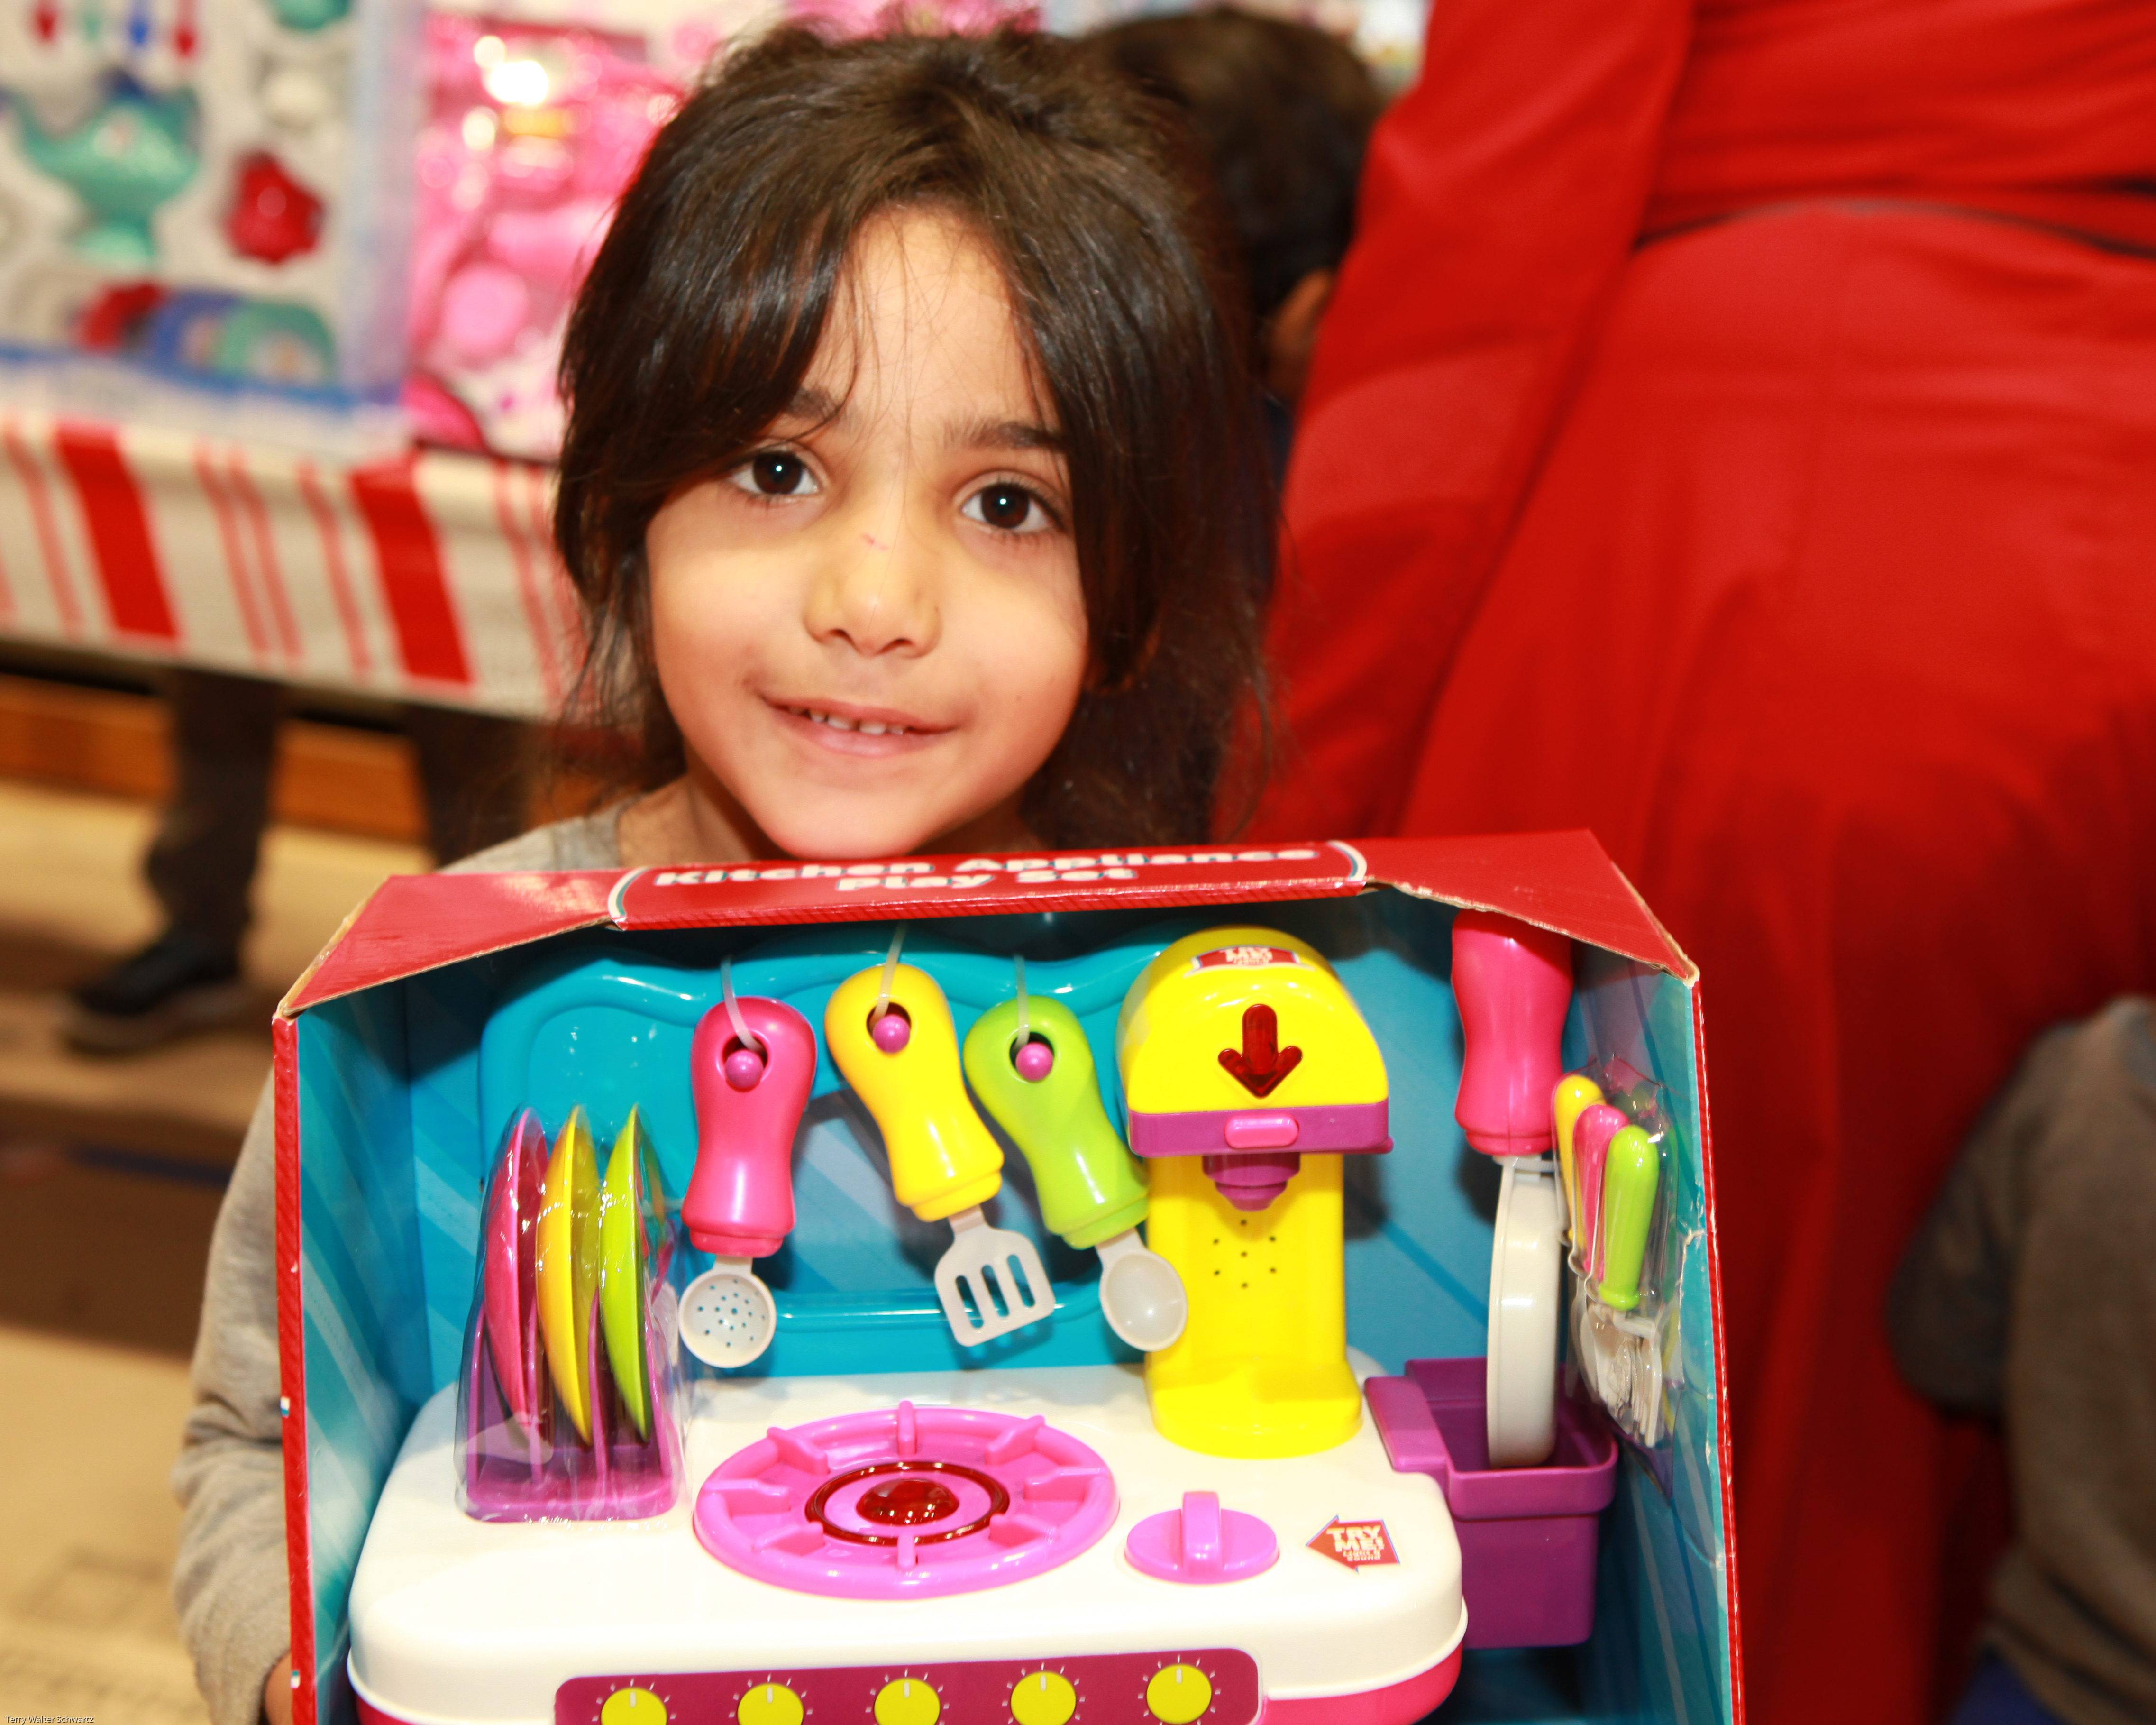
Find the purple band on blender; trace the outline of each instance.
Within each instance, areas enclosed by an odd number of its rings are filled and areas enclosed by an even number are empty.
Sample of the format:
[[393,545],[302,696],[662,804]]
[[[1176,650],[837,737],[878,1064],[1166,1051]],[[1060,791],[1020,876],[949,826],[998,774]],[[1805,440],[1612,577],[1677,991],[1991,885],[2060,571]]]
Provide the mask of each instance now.
[[1129,1148],[1141,1158],[1235,1153],[1262,1149],[1291,1149],[1299,1153],[1383,1153],[1392,1149],[1386,1101],[1363,1104],[1153,1113],[1133,1111],[1129,1117]]

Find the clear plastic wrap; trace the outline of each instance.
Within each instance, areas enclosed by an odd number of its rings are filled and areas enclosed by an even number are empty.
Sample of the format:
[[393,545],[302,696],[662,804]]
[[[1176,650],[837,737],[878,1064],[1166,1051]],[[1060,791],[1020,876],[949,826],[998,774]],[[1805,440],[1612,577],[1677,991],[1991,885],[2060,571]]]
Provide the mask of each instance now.
[[526,1109],[507,1127],[489,1181],[459,1389],[455,1435],[458,1502],[466,1513],[481,1521],[636,1519],[661,1513],[675,1502],[681,1477],[680,1398],[674,1363],[678,1323],[668,1276],[675,1241],[655,1155],[634,1110],[602,1163],[581,1109],[573,1109],[550,1142],[537,1114]]
[[1570,1312],[1570,1364],[1625,1435],[1649,1450],[1666,1443],[1668,1430],[1666,1398],[1680,1356],[1675,1345],[1678,1271],[1669,1226],[1666,1173],[1670,1125],[1658,1084],[1619,1060],[1605,1060],[1561,1080],[1554,1101],[1569,1226],[1568,1263],[1573,1275]]

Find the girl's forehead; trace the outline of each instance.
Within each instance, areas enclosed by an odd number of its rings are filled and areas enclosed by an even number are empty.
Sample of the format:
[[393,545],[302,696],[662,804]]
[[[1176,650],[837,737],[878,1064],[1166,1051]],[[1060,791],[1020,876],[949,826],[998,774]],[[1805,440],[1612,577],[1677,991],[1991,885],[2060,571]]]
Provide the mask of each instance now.
[[1051,417],[1032,351],[995,254],[972,224],[953,212],[932,206],[891,212],[865,223],[855,241],[820,342],[795,406],[808,418],[855,419],[903,409],[909,418],[1045,425]]

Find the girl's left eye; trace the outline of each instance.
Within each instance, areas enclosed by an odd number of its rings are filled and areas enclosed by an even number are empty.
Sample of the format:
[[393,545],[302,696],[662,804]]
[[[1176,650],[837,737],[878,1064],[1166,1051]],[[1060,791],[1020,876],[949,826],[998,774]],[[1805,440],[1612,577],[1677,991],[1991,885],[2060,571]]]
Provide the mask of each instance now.
[[1024,535],[1042,533],[1057,525],[1047,506],[1035,493],[1023,486],[1009,483],[989,485],[965,499],[961,512],[971,519],[1000,531]]

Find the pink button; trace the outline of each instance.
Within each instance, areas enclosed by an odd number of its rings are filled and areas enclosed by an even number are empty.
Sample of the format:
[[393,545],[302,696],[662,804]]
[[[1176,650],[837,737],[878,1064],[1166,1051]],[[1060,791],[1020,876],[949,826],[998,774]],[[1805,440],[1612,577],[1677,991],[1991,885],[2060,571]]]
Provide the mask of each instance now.
[[1299,1123],[1293,1115],[1282,1113],[1233,1115],[1224,1125],[1225,1142],[1236,1150],[1257,1150],[1286,1148],[1295,1145],[1299,1135]]
[[1277,1561],[1277,1538],[1266,1523],[1255,1516],[1222,1507],[1214,1492],[1185,1492],[1180,1508],[1144,1517],[1126,1538],[1126,1556],[1140,1572],[1168,1581],[1192,1584],[1215,1584],[1261,1573]]

